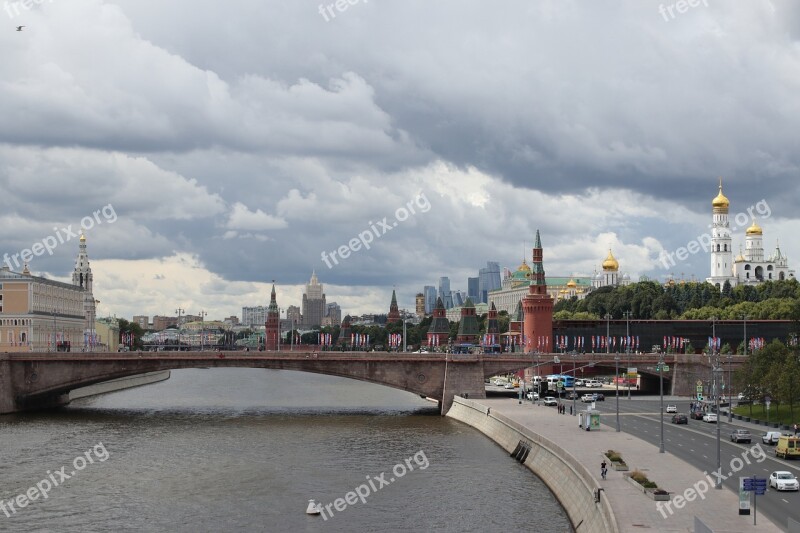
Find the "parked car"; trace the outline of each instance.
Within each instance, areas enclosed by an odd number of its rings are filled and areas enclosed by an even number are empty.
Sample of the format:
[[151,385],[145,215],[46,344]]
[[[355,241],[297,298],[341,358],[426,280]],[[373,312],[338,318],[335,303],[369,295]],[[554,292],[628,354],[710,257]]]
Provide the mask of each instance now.
[[709,423],[716,423],[718,422],[718,418],[716,413],[706,413],[702,418],[703,421]]
[[794,491],[800,490],[800,484],[795,476],[791,473],[787,471],[777,471],[771,473],[769,477],[769,484],[770,488],[774,488],[779,491],[789,490]]
[[584,386],[587,387],[591,388],[598,387],[602,387],[602,385],[599,381],[593,380],[585,380],[584,382]]
[[673,404],[668,404],[666,407],[666,413],[677,413],[677,406]]
[[742,442],[751,443],[751,434],[749,430],[743,429],[736,429],[731,432],[730,437],[731,442]]
[[557,405],[558,401],[555,397],[545,397],[543,403],[546,406],[553,406]]
[[590,403],[595,401],[595,396],[594,394],[586,393],[588,394],[584,394],[581,398],[581,401],[585,403]]
[[584,381],[583,379],[576,379],[575,382],[575,386],[578,387],[583,387],[585,382]]
[[762,443],[770,445],[776,445],[781,435],[781,433],[777,431],[769,431],[762,435],[761,440],[762,438]]
[[688,424],[688,417],[684,414],[675,414],[674,416],[673,414],[671,421],[675,424]]
[[526,396],[528,400],[539,400],[539,395],[537,392],[533,391],[529,391]]
[[600,393],[593,393],[593,395],[595,399],[595,401],[604,401],[605,399],[605,398],[604,394]]

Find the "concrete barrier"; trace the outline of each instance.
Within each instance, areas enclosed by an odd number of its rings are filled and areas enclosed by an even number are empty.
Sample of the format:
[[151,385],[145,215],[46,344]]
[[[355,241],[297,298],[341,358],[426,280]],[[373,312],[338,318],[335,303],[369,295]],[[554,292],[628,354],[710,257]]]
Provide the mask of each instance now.
[[72,390],[69,394],[69,401],[77,399],[136,387],[150,384],[169,379],[171,375],[170,370],[153,372],[111,380],[93,385]]
[[456,397],[447,415],[477,429],[489,437],[510,454],[520,445],[520,440],[530,444],[530,451],[523,462],[532,472],[542,479],[554,494],[565,510],[574,528],[582,533],[611,533],[619,530],[616,519],[609,503],[598,491],[601,487],[585,466],[568,452],[556,444],[527,428],[500,414],[492,413],[489,408],[475,401]]

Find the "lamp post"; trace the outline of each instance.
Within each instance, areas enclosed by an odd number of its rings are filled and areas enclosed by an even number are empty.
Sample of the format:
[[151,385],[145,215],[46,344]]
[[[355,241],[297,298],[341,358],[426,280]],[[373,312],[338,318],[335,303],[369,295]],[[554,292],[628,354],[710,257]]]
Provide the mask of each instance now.
[[743,334],[743,346],[744,354],[746,357],[747,353],[747,343],[746,322],[748,318],[747,314],[743,315],[742,314],[744,331]]
[[[630,353],[630,344],[627,340],[629,336],[629,322],[631,314],[631,311],[625,311],[623,314],[626,319],[626,348],[628,368],[628,372],[630,372],[630,366],[631,362]],[[631,391],[630,376],[626,376],[626,380],[628,392],[628,399],[631,400]]]
[[[719,398],[719,394],[716,394],[716,398],[717,426],[716,430],[717,450],[717,478],[715,484],[715,489],[722,490],[721,477],[721,445],[719,413],[720,405]],[[713,371],[715,380],[715,393],[716,391],[718,377],[722,370],[718,361],[715,361],[716,367]]]
[[659,372],[660,394],[660,438],[659,453],[665,453],[664,442],[664,416],[663,393],[663,375],[664,357],[663,353],[659,355]]
[[204,351],[204,319],[207,314],[204,310],[201,310],[199,314],[201,318],[201,331],[200,336],[201,344],[200,342],[201,351]]
[[407,350],[406,333],[406,328],[407,314],[405,308],[403,311],[403,350],[404,354]]
[[[615,378],[614,378],[616,389],[616,432],[620,432],[619,403],[619,356],[618,354],[614,356],[615,364]],[[609,339],[610,329],[610,321],[611,315],[607,313],[604,318],[606,319],[607,326],[606,345],[606,354],[610,353]]]
[[573,398],[572,414],[577,416],[576,405],[576,400],[577,396],[576,391],[576,373],[575,375],[576,367],[576,360],[577,354],[572,354],[573,364],[573,381],[572,394]]
[[178,336],[177,334],[178,347],[177,345],[178,351],[181,351],[181,345],[180,326],[181,328],[180,320],[181,314],[185,311],[181,308],[177,308],[175,312],[176,312],[178,316],[177,321],[177,328]]
[[732,421],[732,401],[731,380],[731,373],[732,367],[731,369],[732,355],[727,353],[728,369],[728,422],[731,423]]
[[56,331],[56,310],[54,307],[52,311],[53,317],[53,351],[57,351],[56,336],[57,335]]

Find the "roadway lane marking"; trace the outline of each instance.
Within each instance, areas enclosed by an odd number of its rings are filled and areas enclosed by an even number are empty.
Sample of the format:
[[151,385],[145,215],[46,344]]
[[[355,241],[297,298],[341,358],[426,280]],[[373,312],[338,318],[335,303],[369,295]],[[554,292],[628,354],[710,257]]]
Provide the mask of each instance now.
[[785,499],[782,498],[782,502],[783,501],[788,504],[789,502]]

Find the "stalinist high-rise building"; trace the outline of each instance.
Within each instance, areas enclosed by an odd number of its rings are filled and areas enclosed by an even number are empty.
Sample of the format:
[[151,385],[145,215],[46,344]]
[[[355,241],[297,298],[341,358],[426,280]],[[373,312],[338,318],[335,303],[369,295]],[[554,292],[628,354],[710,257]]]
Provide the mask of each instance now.
[[83,301],[84,314],[86,321],[86,329],[93,332],[93,322],[96,316],[95,301],[92,291],[93,277],[89,262],[86,246],[86,236],[82,233],[80,237],[79,253],[76,259],[72,280],[73,285],[78,286],[84,289]]
[[323,291],[323,285],[319,283],[315,271],[314,271],[303,295],[302,304],[302,309],[303,325],[306,327],[321,327],[326,311],[326,297]]

